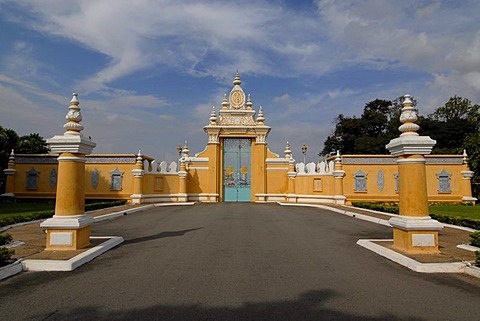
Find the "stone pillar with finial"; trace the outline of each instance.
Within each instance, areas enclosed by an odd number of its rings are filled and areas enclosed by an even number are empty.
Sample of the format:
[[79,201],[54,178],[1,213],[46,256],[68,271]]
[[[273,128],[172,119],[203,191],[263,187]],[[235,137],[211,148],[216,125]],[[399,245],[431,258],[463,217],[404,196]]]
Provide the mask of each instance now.
[[178,199],[177,197],[178,202],[187,202],[188,198],[187,189],[187,176],[188,178],[187,165],[186,167],[189,157],[189,153],[188,144],[185,140],[185,144],[182,150],[182,157],[180,161],[180,169],[178,173],[179,177],[179,190]]
[[140,204],[142,203],[143,195],[143,186],[144,168],[144,164],[143,155],[141,154],[141,150],[139,150],[136,159],[135,168],[131,171],[134,178],[133,181],[133,191],[134,193],[130,196],[131,198],[132,204]]
[[341,205],[345,204],[346,197],[344,196],[343,189],[343,179],[345,175],[345,170],[344,172],[341,158],[340,151],[337,150],[337,152],[335,160],[333,173],[334,179],[334,188],[335,196],[334,194],[335,202],[336,204],[340,204]]
[[412,254],[417,253],[428,254],[439,253],[438,242],[438,232],[444,226],[429,216],[428,206],[425,159],[424,155],[429,155],[436,141],[427,136],[420,136],[416,131],[420,128],[415,122],[417,118],[417,114],[410,96],[405,94],[400,119],[402,125],[398,128],[402,133],[399,137],[392,140],[385,146],[393,156],[397,158],[399,182],[399,216],[392,218],[389,222],[393,227],[394,249]]
[[10,153],[7,167],[8,168],[3,170],[5,175],[6,175],[6,186],[5,193],[0,196],[4,197],[9,198],[14,197],[15,181],[15,175],[16,171],[15,166],[15,156],[13,148]]
[[287,140],[286,146],[284,151],[285,157],[288,161],[289,162],[289,166],[287,174],[288,178],[287,195],[287,202],[296,202],[295,191],[295,179],[297,174],[295,171],[295,161],[293,158],[293,154],[291,150],[289,142]]
[[47,140],[52,153],[58,153],[58,178],[56,194],[56,198],[55,213],[53,217],[41,223],[41,227],[46,228],[47,239],[46,244],[46,250],[74,250],[86,247],[90,244],[90,226],[93,222],[93,218],[85,214],[85,155],[91,153],[96,144],[89,139],[85,138],[81,132],[84,128],[81,124],[82,117],[79,105],[79,101],[76,93],[74,92],[68,112],[66,116],[67,122],[64,126],[65,132],[63,135],[57,135]]
[[463,161],[461,174],[462,176],[461,186],[462,202],[475,204],[477,200],[477,198],[473,197],[472,194],[472,189],[471,180],[474,175],[474,172],[470,170],[468,162],[466,150],[464,150],[463,153]]

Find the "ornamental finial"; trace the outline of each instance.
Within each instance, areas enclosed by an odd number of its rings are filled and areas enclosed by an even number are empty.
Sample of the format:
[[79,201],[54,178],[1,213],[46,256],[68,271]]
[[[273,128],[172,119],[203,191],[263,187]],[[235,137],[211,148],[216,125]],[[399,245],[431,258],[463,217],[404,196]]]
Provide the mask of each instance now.
[[222,108],[223,110],[227,110],[228,108],[228,104],[229,106],[227,99],[227,95],[225,92],[222,104]]
[[241,85],[241,83],[240,76],[238,71],[237,69],[233,83],[235,85]]
[[248,93],[247,104],[246,102],[247,110],[252,110],[252,106],[253,104],[251,99],[251,95],[249,94]]
[[261,106],[260,106],[258,115],[257,120],[257,125],[263,126],[264,124],[265,119],[263,114],[263,110]]
[[285,157],[286,159],[290,159],[292,157],[292,153],[289,142],[287,140],[286,146],[284,151]]
[[212,108],[211,115],[209,119],[210,121],[210,125],[216,125],[217,123],[217,118],[216,113],[215,106],[212,106]]
[[64,129],[66,130],[65,135],[75,135],[82,136],[81,132],[84,128],[80,123],[82,119],[82,115],[81,114],[79,106],[78,108],[79,102],[78,97],[76,93],[72,93],[72,98],[70,102],[69,110],[65,118],[69,121],[64,125]]
[[400,117],[400,121],[402,124],[398,129],[403,133],[399,136],[410,135],[414,135],[419,136],[416,132],[420,127],[414,122],[417,120],[417,115],[416,111],[413,107],[413,103],[410,95],[406,94],[404,97],[403,106]]
[[188,144],[186,140],[184,146],[182,150],[183,156],[183,158],[189,158],[189,153]]

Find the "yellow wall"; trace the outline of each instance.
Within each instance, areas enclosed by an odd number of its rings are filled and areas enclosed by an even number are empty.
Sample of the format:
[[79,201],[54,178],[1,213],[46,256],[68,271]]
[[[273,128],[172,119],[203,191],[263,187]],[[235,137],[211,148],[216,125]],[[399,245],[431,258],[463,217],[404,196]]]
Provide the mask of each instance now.
[[[357,201],[398,201],[398,194],[395,190],[395,179],[394,174],[398,172],[398,166],[389,155],[374,156],[370,155],[345,155],[341,157],[345,175],[342,180],[344,194],[348,202]],[[85,183],[86,199],[130,199],[134,191],[134,178],[132,172],[135,168],[135,155],[128,155],[88,155],[87,158],[101,158],[111,160],[105,163],[86,161]],[[428,201],[433,202],[461,202],[465,193],[467,181],[462,176],[461,171],[467,168],[461,164],[461,156],[444,156],[442,161],[450,163],[437,164],[442,160],[442,156],[426,156],[427,162],[426,168]],[[219,144],[212,143],[201,153],[187,161],[187,192],[193,200],[200,194],[219,195],[218,199],[210,197],[209,201],[222,201],[223,186],[222,155],[222,139]],[[288,161],[269,151],[265,144],[255,144],[255,138],[252,136],[252,201],[258,200],[255,195],[286,195],[288,191]],[[58,166],[55,162],[58,155],[28,155],[30,162],[16,162],[14,186],[13,194],[19,198],[55,198],[55,188],[50,188],[50,171],[55,167],[58,174]],[[305,175],[297,173],[294,179],[294,195],[325,196],[335,196],[334,179],[332,174]],[[142,178],[142,194],[175,197],[179,192],[179,177],[177,173],[145,173]],[[439,193],[437,174],[443,170],[451,174],[451,193]],[[367,192],[354,191],[354,173],[360,169],[367,174]],[[118,191],[110,190],[111,172],[118,168],[123,173],[122,190]],[[27,190],[27,172],[33,168],[40,171],[37,190]],[[95,167],[100,174],[97,188],[92,187],[92,174]],[[384,178],[384,187],[381,191],[377,184],[377,173],[382,170]],[[114,162],[116,158],[129,158],[128,163]],[[320,184],[317,180],[321,180],[321,189],[314,190]],[[348,163],[355,157],[357,163]],[[389,162],[378,163],[381,158]],[[435,162],[427,160],[435,158]]]

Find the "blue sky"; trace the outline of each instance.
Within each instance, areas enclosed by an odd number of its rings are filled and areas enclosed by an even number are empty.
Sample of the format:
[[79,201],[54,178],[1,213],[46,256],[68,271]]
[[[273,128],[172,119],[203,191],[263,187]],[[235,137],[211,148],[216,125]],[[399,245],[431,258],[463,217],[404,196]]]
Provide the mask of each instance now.
[[255,110],[262,105],[267,125],[273,127],[268,140],[271,151],[282,154],[286,141],[290,141],[296,160],[302,160],[301,145],[307,143],[309,161],[317,160],[325,139],[332,131],[334,118],[340,113],[351,116],[361,114],[366,103],[376,98],[391,99],[409,93],[417,99],[420,113],[426,115],[456,94],[480,104],[480,2],[476,0],[452,1],[387,0],[245,1],[113,0],[0,0],[0,126],[12,128],[21,135],[36,131],[46,138],[61,134],[72,91],[78,93],[83,116],[84,133],[97,143],[94,153],[135,153],[139,150],[160,160],[176,160],[176,146],[187,139],[192,153],[202,151],[208,140],[202,129],[207,124],[212,105],[220,108],[224,93],[230,91],[236,70],[240,72],[243,90],[251,94]]

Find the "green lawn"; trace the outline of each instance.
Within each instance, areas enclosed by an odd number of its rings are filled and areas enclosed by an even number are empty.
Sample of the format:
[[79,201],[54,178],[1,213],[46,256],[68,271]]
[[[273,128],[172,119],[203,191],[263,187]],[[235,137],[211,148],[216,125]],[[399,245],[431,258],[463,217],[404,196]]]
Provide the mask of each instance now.
[[52,210],[56,207],[54,203],[44,203],[22,202],[18,202],[16,203],[0,203],[0,217],[4,217],[14,215],[19,215],[32,212],[48,210]]
[[[53,202],[45,202],[41,203],[29,202],[0,203],[0,227],[1,227],[17,223],[41,219],[45,219],[54,215],[55,204]],[[96,200],[85,205],[85,211],[89,211],[104,208],[115,206],[123,205],[127,202],[125,200],[109,201],[97,201]]]
[[429,210],[430,214],[434,214],[443,216],[456,217],[468,218],[473,219],[480,219],[480,206],[473,206],[451,205],[430,205]]

